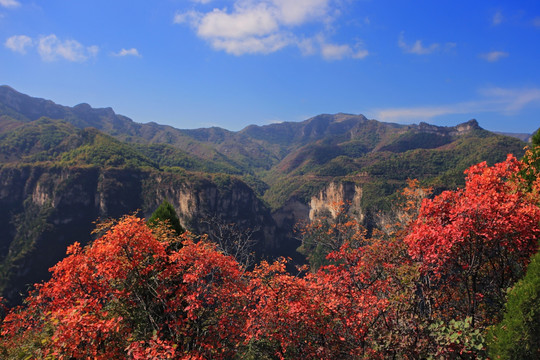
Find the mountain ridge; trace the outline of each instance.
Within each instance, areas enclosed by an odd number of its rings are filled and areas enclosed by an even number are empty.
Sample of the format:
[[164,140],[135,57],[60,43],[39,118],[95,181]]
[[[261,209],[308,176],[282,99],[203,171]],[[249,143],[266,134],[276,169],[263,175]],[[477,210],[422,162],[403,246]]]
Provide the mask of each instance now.
[[[33,97],[19,92],[8,85],[0,85],[0,102],[1,106],[10,105],[16,111],[25,115],[28,120],[32,121],[44,116],[53,119],[65,117],[72,111],[76,114],[88,117],[88,113],[94,112],[91,117],[92,122],[87,125],[103,130],[104,125],[97,119],[102,118],[112,118],[115,124],[121,125],[128,130],[136,131],[132,135],[144,135],[148,140],[152,140],[150,129],[160,128],[165,129],[172,129],[190,134],[202,133],[206,131],[233,134],[248,134],[254,138],[259,138],[254,134],[265,129],[270,129],[274,130],[285,126],[281,133],[292,128],[308,125],[308,131],[319,127],[331,117],[333,123],[342,123],[352,119],[368,120],[365,116],[345,113],[327,114],[321,114],[299,122],[288,121],[264,125],[248,125],[242,129],[237,131],[228,130],[224,128],[218,127],[187,129],[181,129],[153,122],[143,123],[136,122],[128,117],[115,113],[112,107],[94,108],[87,103],[81,103],[72,107],[61,105],[47,99]],[[413,124],[384,123],[389,125],[402,126],[417,126],[424,129],[428,127],[449,128],[457,128],[474,120],[479,127],[477,120],[473,119],[454,126],[438,126],[425,123]],[[530,134],[498,132],[508,136],[514,136],[522,140],[524,136],[533,136]],[[33,106],[23,106],[29,102],[34,102]],[[25,111],[25,109],[33,109],[33,111]],[[79,120],[79,124],[85,123]]]
[[[293,233],[295,224],[327,212],[335,201],[352,201],[351,213],[368,228],[379,226],[376,214],[387,211],[397,193],[414,177],[437,192],[462,186],[464,181],[463,170],[483,160],[491,164],[504,160],[509,152],[521,157],[525,143],[518,139],[492,133],[481,128],[474,119],[455,126],[444,127],[422,123],[410,125],[387,123],[352,114],[321,114],[303,121],[248,126],[237,132],[216,127],[183,130],[155,123],[140,124],[107,108],[95,109],[85,103],[70,107],[58,105],[49,100],[33,98],[0,85],[0,253],[0,277],[9,275],[9,282],[0,283],[0,295],[9,294],[10,301],[17,302],[18,284],[47,278],[46,269],[65,255],[65,247],[72,241],[90,242],[89,232],[97,216],[105,218],[136,212],[146,217],[165,199],[174,206],[185,227],[198,233],[218,231],[200,223],[205,216],[240,225],[243,232],[255,231],[260,257],[286,256],[302,260],[296,249],[299,244]],[[37,259],[40,249],[50,248],[50,257]],[[31,266],[35,262],[41,264],[38,268]]]
[[[365,173],[365,168],[382,167],[381,163],[392,161],[393,157],[418,156],[406,153],[424,150],[433,150],[432,158],[439,158],[437,154],[450,149],[456,141],[475,142],[479,153],[486,153],[485,146],[509,147],[509,151],[521,152],[524,145],[516,141],[487,139],[499,135],[482,129],[475,119],[453,126],[437,126],[422,122],[408,125],[382,122],[359,115],[342,113],[318,115],[299,122],[285,122],[263,125],[250,125],[238,131],[231,131],[217,127],[180,130],[168,125],[161,125],[154,122],[142,124],[115,113],[111,107],[95,109],[85,103],[70,107],[56,104],[49,100],[34,98],[16,91],[8,86],[0,86],[0,134],[13,131],[17,128],[43,117],[54,119],[55,116],[79,129],[94,127],[105,134],[127,144],[159,167],[179,167],[191,171],[222,172],[246,177],[273,209],[283,205],[287,198],[297,193],[308,177],[319,184],[334,177],[348,176],[358,173]],[[310,196],[320,185],[307,187],[307,193],[301,192],[300,197]],[[277,184],[286,183],[295,183],[286,191]],[[462,150],[460,156],[471,158],[475,156]],[[501,158],[488,156],[487,161],[495,161]],[[438,170],[448,169],[434,166]],[[470,160],[462,163],[470,165]],[[283,194],[277,196],[276,191]]]

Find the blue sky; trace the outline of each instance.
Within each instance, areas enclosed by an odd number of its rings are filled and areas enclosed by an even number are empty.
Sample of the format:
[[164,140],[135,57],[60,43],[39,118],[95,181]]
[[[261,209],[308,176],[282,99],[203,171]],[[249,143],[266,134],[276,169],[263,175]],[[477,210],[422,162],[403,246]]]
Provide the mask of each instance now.
[[32,96],[46,98],[70,107],[85,101],[94,107],[109,107],[137,122],[156,122],[182,128],[218,126],[237,131],[250,124],[262,125],[283,121],[300,121],[321,113],[360,113],[377,120],[402,123],[426,122],[449,127],[476,117],[482,127],[490,130],[531,133],[540,126],[540,1],[382,0],[106,0],[50,0],[44,1],[0,0],[0,82]]

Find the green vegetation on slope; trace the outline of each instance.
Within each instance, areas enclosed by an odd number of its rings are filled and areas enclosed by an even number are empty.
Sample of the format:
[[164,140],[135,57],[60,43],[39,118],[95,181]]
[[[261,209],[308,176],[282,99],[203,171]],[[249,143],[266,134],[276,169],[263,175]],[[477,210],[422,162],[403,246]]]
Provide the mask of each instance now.
[[488,339],[490,357],[493,359],[513,359],[532,360],[537,359],[540,354],[540,252],[533,257],[527,269],[525,277],[515,284],[508,294],[508,300],[505,306],[504,317],[501,323],[496,326],[489,332]]
[[387,197],[406,185],[406,179],[421,179],[424,185],[434,187],[436,192],[463,186],[463,171],[471,165],[484,161],[490,164],[503,161],[508,153],[523,156],[523,142],[517,139],[493,134],[484,130],[474,130],[468,134],[455,138],[452,142],[436,148],[415,148],[401,152],[381,151],[370,151],[359,157],[344,155],[339,145],[333,147],[313,145],[303,148],[292,157],[296,163],[287,158],[277,167],[262,177],[271,185],[264,198],[274,208],[280,207],[292,196],[306,200],[315,194],[325,184],[337,179],[344,179],[364,185],[363,201],[365,206],[382,209],[388,201]]

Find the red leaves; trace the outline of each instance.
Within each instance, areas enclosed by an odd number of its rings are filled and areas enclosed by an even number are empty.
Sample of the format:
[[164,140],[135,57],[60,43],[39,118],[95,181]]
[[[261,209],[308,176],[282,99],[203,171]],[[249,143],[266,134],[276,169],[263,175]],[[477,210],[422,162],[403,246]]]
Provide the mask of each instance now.
[[176,350],[177,346],[167,341],[164,341],[156,337],[154,337],[148,341],[140,341],[131,343],[126,349],[128,357],[134,360],[157,359],[174,359],[178,358]]
[[433,287],[460,295],[460,299],[453,301],[454,308],[475,319],[490,320],[495,310],[483,307],[482,313],[478,313],[481,303],[491,304],[497,308],[504,299],[504,290],[518,278],[523,267],[536,249],[540,235],[540,209],[530,199],[528,195],[520,191],[523,180],[517,175],[522,165],[514,157],[509,155],[506,161],[490,167],[483,163],[473,166],[466,171],[467,176],[465,189],[444,192],[432,200],[425,200],[422,205],[418,219],[413,223],[410,233],[405,239],[411,256],[421,263],[422,273],[433,278]]
[[[336,222],[314,223],[303,230],[314,242],[308,245],[315,249],[322,244],[328,265],[299,278],[287,273],[285,259],[271,263],[263,262],[252,271],[243,271],[235,260],[217,251],[215,246],[203,240],[196,242],[188,232],[177,238],[166,228],[149,229],[141,219],[126,216],[85,249],[76,243],[68,248],[68,256],[52,268],[52,280],[36,288],[24,307],[11,310],[4,319],[0,333],[0,355],[37,358],[146,359],[200,359],[267,358],[292,359],[422,358],[429,354],[443,353],[440,345],[452,337],[464,338],[461,328],[471,329],[489,323],[498,309],[506,287],[514,281],[536,246],[540,234],[538,200],[534,192],[524,193],[526,187],[518,174],[522,164],[510,156],[506,162],[488,168],[484,162],[468,169],[466,187],[423,201],[418,218],[412,221],[420,200],[427,193],[414,182],[405,194],[408,200],[400,217],[404,223],[390,235],[376,232],[369,238],[357,222],[345,216]],[[451,352],[467,353],[471,350],[452,343]],[[453,327],[440,326],[445,319],[457,319]],[[410,223],[409,233],[404,240],[404,231]]]
[[[174,251],[169,246],[178,240],[169,238],[170,233],[161,229],[156,230],[160,237],[156,237],[143,220],[130,216],[123,219],[92,244],[83,249],[76,243],[69,247],[67,257],[51,269],[52,279],[40,287],[37,293],[29,297],[27,307],[13,312],[5,319],[2,329],[3,343],[15,348],[18,340],[30,339],[38,334],[47,335],[39,349],[28,349],[28,355],[39,357],[48,354],[65,358],[122,359],[128,354],[133,358],[182,358],[185,351],[202,357],[218,359],[231,355],[231,343],[238,342],[243,319],[240,309],[246,305],[242,302],[245,285],[240,278],[240,268],[234,260],[217,252],[214,246],[204,242],[193,243],[188,233],[183,235],[184,247]],[[224,339],[225,332],[230,338]]]
[[103,359],[108,358],[219,359],[228,358],[264,343],[270,353],[279,357],[338,358],[373,354],[366,342],[374,323],[386,309],[388,302],[383,295],[387,292],[388,280],[381,276],[382,266],[373,266],[378,260],[373,251],[359,249],[352,251],[346,246],[330,257],[340,265],[331,265],[301,279],[285,272],[285,259],[269,264],[264,262],[252,272],[242,272],[235,260],[216,251],[215,246],[204,241],[193,242],[186,233],[180,250],[171,250],[171,239],[155,237],[142,220],[127,216],[91,245],[83,249],[77,243],[70,247],[68,257],[52,268],[52,279],[39,288],[38,292],[29,298],[27,307],[11,313],[4,323],[2,344],[10,348],[17,348],[17,342],[31,342],[35,336],[43,336],[44,340],[38,348],[27,349],[27,355]]

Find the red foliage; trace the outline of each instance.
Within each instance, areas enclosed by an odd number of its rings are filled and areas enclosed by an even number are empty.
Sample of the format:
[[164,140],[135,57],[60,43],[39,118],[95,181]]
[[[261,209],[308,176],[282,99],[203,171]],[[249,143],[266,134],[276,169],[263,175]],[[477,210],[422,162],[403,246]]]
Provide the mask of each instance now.
[[[417,277],[415,265],[411,262],[403,242],[388,237],[378,231],[369,239],[365,238],[366,231],[356,223],[353,246],[348,242],[337,251],[331,252],[327,258],[331,264],[320,268],[317,272],[309,273],[302,278],[294,277],[286,273],[284,260],[271,264],[263,263],[253,271],[251,281],[250,313],[246,331],[248,343],[270,346],[279,359],[385,359],[401,354],[403,358],[418,358],[419,328],[412,325],[414,320],[410,310],[414,307],[414,281]],[[334,227],[332,231],[341,231],[351,235],[351,227]],[[318,222],[312,225],[318,227]]]
[[241,300],[245,285],[240,279],[240,268],[234,260],[217,252],[213,246],[203,241],[194,244],[188,234],[182,235],[183,245],[179,250],[171,250],[171,239],[165,236],[158,239],[140,218],[126,217],[93,244],[83,249],[76,243],[68,249],[68,257],[52,268],[52,279],[38,288],[35,294],[28,298],[27,306],[12,312],[5,319],[2,330],[8,348],[33,337],[38,333],[46,332],[50,335],[32,355],[57,356],[64,358],[123,359],[128,353],[133,359],[152,358],[228,358],[237,341],[243,321]]
[[[489,168],[483,163],[469,168],[465,188],[446,192],[422,203],[417,219],[413,221],[420,199],[427,194],[415,181],[404,194],[408,200],[398,214],[402,224],[386,234],[376,231],[367,239],[365,229],[352,220],[322,225],[316,222],[306,229],[311,236],[310,248],[317,249],[321,244],[331,251],[326,259],[328,264],[299,278],[286,272],[286,260],[263,262],[252,271],[244,271],[232,257],[224,255],[204,239],[197,242],[188,232],[176,237],[164,227],[149,229],[142,219],[126,216],[90,245],[83,248],[77,243],[71,246],[65,259],[52,268],[52,280],[37,287],[24,306],[10,311],[0,325],[0,358],[114,359],[276,359],[379,359],[394,358],[413,359],[439,354],[473,357],[482,347],[475,337],[470,349],[463,345],[473,338],[460,329],[473,333],[491,322],[501,307],[505,289],[517,279],[537,245],[540,236],[537,180],[526,182],[518,175],[523,165],[511,156],[506,161]],[[449,327],[443,325],[449,319],[457,320]]]
[[388,280],[378,276],[377,271],[367,263],[360,250],[350,250],[345,246],[341,251],[332,254],[331,258],[341,264],[324,267],[315,274],[309,274],[302,278],[293,277],[285,272],[285,265],[283,261],[272,264],[263,263],[253,272],[251,282],[251,302],[252,306],[246,331],[247,341],[266,341],[275,346],[275,353],[280,359],[303,358],[312,359],[361,358],[359,357],[373,358],[380,357],[378,352],[372,349],[368,340],[375,322],[381,316],[389,301],[382,296],[388,284]]
[[488,321],[494,319],[494,313],[498,311],[504,299],[504,292],[521,274],[524,266],[536,250],[540,233],[540,210],[521,189],[523,180],[517,176],[521,163],[512,156],[508,156],[507,161],[488,167],[485,162],[471,167],[467,172],[466,186],[462,189],[444,192],[432,200],[424,200],[418,217],[405,240],[409,247],[409,254],[421,264],[420,271],[428,278],[429,286],[434,292],[432,300],[434,308],[444,312],[450,318],[461,318],[471,316],[474,324],[475,320]]

